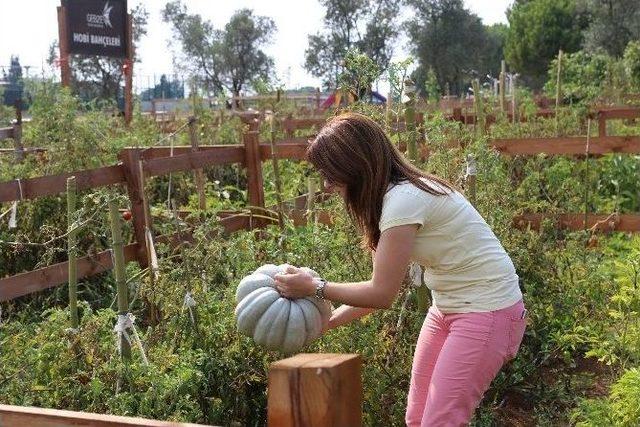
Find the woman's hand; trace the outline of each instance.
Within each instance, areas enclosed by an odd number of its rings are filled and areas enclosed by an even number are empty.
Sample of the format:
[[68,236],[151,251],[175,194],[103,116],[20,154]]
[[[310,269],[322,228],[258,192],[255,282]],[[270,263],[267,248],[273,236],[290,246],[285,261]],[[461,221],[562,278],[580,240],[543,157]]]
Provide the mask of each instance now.
[[285,274],[278,274],[275,276],[276,288],[283,297],[291,299],[301,298],[314,295],[316,287],[313,276],[295,267],[288,266]]

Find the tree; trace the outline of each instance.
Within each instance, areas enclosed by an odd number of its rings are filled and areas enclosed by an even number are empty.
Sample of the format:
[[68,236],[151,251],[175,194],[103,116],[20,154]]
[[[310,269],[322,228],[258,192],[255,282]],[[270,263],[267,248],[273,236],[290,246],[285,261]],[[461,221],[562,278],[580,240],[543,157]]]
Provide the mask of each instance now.
[[588,26],[584,32],[584,44],[586,49],[592,52],[601,49],[616,57],[622,56],[628,43],[633,40],[640,40],[640,1],[636,0],[581,0],[578,5],[580,10],[587,14],[589,21]]
[[174,35],[182,50],[180,65],[186,71],[198,82],[204,86],[206,91],[216,95],[229,91],[235,96],[239,96],[241,90],[257,79],[268,80],[270,71],[273,67],[273,61],[262,49],[265,45],[269,44],[276,29],[274,21],[268,17],[256,16],[248,8],[236,11],[222,30],[216,30],[210,21],[204,20],[199,14],[189,14],[185,5],[179,0],[175,0],[166,4],[162,13],[163,21],[171,24]]
[[372,59],[379,67],[381,72],[387,68],[393,52],[393,44],[398,34],[397,25],[395,21],[398,15],[400,0],[319,0],[326,10],[324,18],[324,31],[308,37],[309,45],[305,52],[305,69],[316,77],[322,78],[325,87],[337,87],[339,83],[339,77],[343,69],[345,57],[350,49],[354,49]]
[[3,104],[10,106],[14,106],[16,101],[22,99],[24,90],[24,83],[22,75],[22,68],[20,64],[18,56],[11,56],[9,71],[7,74],[3,69],[3,78],[7,83],[4,89],[3,96]]
[[539,88],[542,84],[551,60],[556,57],[560,49],[567,53],[577,52],[580,48],[583,40],[582,31],[585,27],[587,22],[585,17],[578,13],[574,0],[531,0],[515,2],[507,12],[507,17],[510,25],[505,46],[505,58],[512,68],[523,75],[525,82],[535,88]]
[[[442,89],[449,88],[451,93],[461,93],[472,74],[484,75],[491,72],[487,64],[487,46],[491,46],[491,55],[495,55],[495,50],[499,48],[499,38],[490,39],[479,17],[464,8],[463,0],[407,0],[408,5],[414,9],[414,18],[407,23],[407,31],[413,43],[412,50],[418,61],[418,67],[413,75],[417,88],[425,88],[430,68],[435,74],[438,86]],[[498,61],[492,69],[500,65]]]
[[184,98],[184,83],[176,78],[170,81],[165,74],[161,74],[160,83],[155,85],[153,88],[149,88],[142,92],[140,95],[141,100],[145,101],[149,101],[153,99],[179,99]]
[[[71,86],[73,91],[86,101],[96,100],[110,102],[116,102],[123,109],[124,102],[122,86],[123,82],[125,59],[84,55],[70,55],[69,61],[72,74],[71,79]],[[135,46],[147,32],[148,13],[142,4],[131,10],[133,31],[132,40],[134,47],[133,57],[134,63],[139,61],[136,51]],[[50,65],[56,64],[58,51],[58,41],[50,45],[48,61]]]

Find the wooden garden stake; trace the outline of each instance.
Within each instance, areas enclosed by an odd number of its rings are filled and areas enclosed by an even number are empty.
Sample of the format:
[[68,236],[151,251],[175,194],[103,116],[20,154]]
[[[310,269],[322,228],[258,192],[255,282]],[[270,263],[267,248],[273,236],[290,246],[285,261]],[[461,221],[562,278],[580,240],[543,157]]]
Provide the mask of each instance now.
[[[158,266],[153,239],[152,220],[149,204],[144,189],[145,183],[144,166],[143,159],[138,159],[139,192],[142,203],[144,218],[144,238],[147,260],[147,265],[151,270],[148,276],[149,284],[149,288],[153,292],[155,289],[155,283],[158,273]],[[149,301],[150,320],[150,324],[154,326],[157,324],[157,313],[159,310],[154,301]]]
[[558,53],[557,70],[556,92],[555,109],[555,116],[556,136],[559,136],[559,109],[561,98],[561,81],[562,63],[562,59],[563,51],[560,49]]
[[76,211],[77,185],[75,176],[67,177],[67,207],[68,229],[68,259],[69,305],[72,329],[77,329],[79,324],[78,318],[77,299],[77,264],[76,239],[78,230],[75,226],[73,219]]
[[474,93],[474,98],[475,120],[474,125],[477,134],[482,135],[484,132],[485,125],[484,118],[482,100],[481,96],[479,80],[475,78],[472,82],[472,85]]
[[21,163],[24,159],[24,146],[22,142],[22,100],[18,98],[15,102],[16,118],[16,122],[13,126],[13,139],[15,151],[16,161],[17,163]]
[[315,222],[315,215],[314,211],[315,205],[315,197],[317,189],[316,180],[312,177],[308,177],[307,182],[308,187],[307,200],[307,208],[308,216],[312,222]]
[[[116,202],[113,200],[109,200],[109,212],[112,237],[112,248],[114,259],[114,272],[117,289],[117,293],[118,315],[127,315],[129,310],[128,295],[128,290],[126,280],[126,270],[124,254],[124,246],[122,238],[122,231],[121,227],[120,216]],[[124,334],[121,334],[119,343],[121,351],[122,358],[128,360],[131,358],[131,350],[130,345]]]
[[507,112],[506,111],[506,97],[505,90],[506,88],[505,84],[506,74],[506,64],[505,60],[501,60],[501,70],[499,80],[500,102],[500,108],[503,113]]
[[274,173],[274,177],[276,192],[277,209],[278,223],[281,230],[284,230],[284,223],[282,189],[281,180],[279,170],[279,164],[277,156],[277,149],[275,141],[275,129],[274,122],[275,118],[273,113],[268,116],[270,131],[270,137],[271,157]]
[[409,134],[409,138],[407,142],[407,153],[410,160],[414,162],[418,161],[416,128],[415,121],[415,86],[413,81],[407,78],[404,82],[404,90],[409,100],[405,104],[405,121],[407,133]]
[[513,73],[511,81],[512,99],[512,122],[516,124],[517,118],[517,102],[516,95],[517,75]]
[[[205,212],[206,208],[205,183],[204,173],[202,168],[196,168],[194,172],[195,181],[199,199],[199,209]],[[188,124],[189,128],[189,133],[192,149],[195,152],[199,151],[199,144],[197,132],[197,120],[194,116],[190,116]],[[195,101],[194,104],[195,107]]]

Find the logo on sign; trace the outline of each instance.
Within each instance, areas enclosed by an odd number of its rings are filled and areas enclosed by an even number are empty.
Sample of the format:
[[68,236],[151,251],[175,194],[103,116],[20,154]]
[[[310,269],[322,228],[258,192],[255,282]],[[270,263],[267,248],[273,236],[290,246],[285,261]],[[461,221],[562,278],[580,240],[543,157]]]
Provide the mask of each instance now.
[[110,18],[111,10],[114,8],[107,2],[105,5],[101,15],[97,14],[87,14],[86,17],[88,27],[103,28],[113,28],[111,22]]

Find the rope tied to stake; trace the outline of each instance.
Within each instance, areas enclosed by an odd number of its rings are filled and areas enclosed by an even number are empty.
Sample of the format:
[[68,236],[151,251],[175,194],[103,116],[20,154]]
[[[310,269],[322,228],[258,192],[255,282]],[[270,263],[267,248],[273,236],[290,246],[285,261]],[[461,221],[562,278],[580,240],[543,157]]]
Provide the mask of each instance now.
[[193,311],[193,309],[197,304],[191,293],[187,291],[184,297],[183,304],[183,309],[186,308],[189,312],[190,318],[193,324],[195,325],[195,317]]
[[[9,229],[13,229],[17,228],[17,211],[18,201],[13,201],[10,211],[11,211],[8,227]],[[23,191],[20,179],[16,179],[18,185],[19,193],[19,197],[20,197],[19,201],[23,201],[24,197],[23,195]]]
[[466,170],[465,179],[469,177],[470,176],[476,176],[477,174],[477,162],[473,155],[469,154],[466,157]]
[[409,277],[411,284],[411,286],[416,288],[425,285],[424,280],[423,274],[424,272],[422,266],[415,262],[411,262],[409,268]]
[[117,345],[118,353],[122,356],[122,338],[123,336],[130,346],[132,345],[131,338],[127,330],[131,330],[134,342],[140,350],[144,365],[149,365],[143,346],[135,326],[135,316],[129,312],[125,314],[119,314],[117,322],[113,329],[117,336]]

